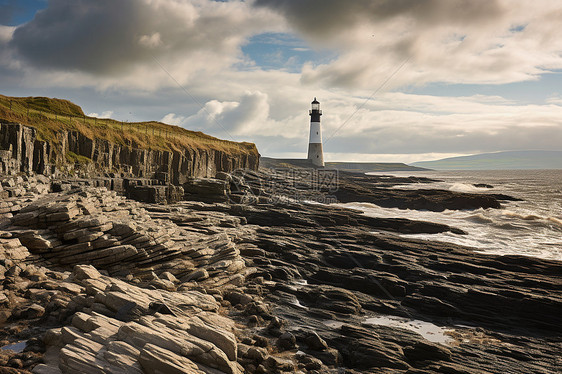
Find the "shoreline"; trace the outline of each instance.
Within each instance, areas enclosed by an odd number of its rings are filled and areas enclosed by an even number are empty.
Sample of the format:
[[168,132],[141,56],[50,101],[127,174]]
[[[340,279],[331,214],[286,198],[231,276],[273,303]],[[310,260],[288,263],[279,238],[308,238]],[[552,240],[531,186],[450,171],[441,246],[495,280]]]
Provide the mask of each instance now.
[[[341,207],[293,203],[266,204],[270,196],[280,195],[356,197],[386,205],[424,207],[496,206],[509,196],[485,197],[448,191],[397,193],[389,188],[393,183],[404,182],[404,178],[387,179],[341,173],[340,191],[312,187],[306,178],[276,175],[264,170],[229,176],[228,182],[248,192],[226,202],[213,195],[200,196],[199,200],[163,205],[135,202],[103,189],[83,186],[51,194],[41,181],[30,182],[25,195],[11,199],[9,224],[0,224],[6,299],[2,311],[8,319],[0,334],[6,345],[28,340],[26,351],[7,355],[4,365],[46,374],[71,370],[100,370],[99,365],[131,372],[163,371],[253,373],[286,372],[321,373],[415,372],[426,373],[504,373],[506,366],[517,372],[552,371],[561,364],[557,355],[562,347],[562,263],[520,256],[481,255],[462,246],[400,237],[401,233],[428,233],[450,231],[464,234],[456,228],[429,222],[370,217]],[[448,330],[449,344],[433,342],[402,326],[366,323],[369,318],[392,318],[423,321]],[[196,354],[196,347],[207,347],[212,354]],[[372,187],[377,181],[385,186]]]

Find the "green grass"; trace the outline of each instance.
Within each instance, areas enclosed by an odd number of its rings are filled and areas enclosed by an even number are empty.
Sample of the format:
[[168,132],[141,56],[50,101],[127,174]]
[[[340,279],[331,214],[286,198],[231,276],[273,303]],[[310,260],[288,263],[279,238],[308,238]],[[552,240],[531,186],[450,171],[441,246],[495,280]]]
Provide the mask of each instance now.
[[57,135],[61,130],[78,131],[90,138],[104,139],[117,144],[130,146],[134,148],[174,151],[181,151],[187,148],[211,149],[236,154],[257,154],[257,148],[253,143],[228,141],[219,139],[200,132],[193,131],[155,121],[130,123],[109,119],[100,119],[86,116],[79,106],[67,100],[42,97],[12,97],[0,95],[0,120],[19,123],[35,128],[37,132],[38,139],[57,144]]
[[73,152],[67,152],[66,154],[66,158],[69,163],[73,163],[75,164],[77,163],[83,165],[91,162],[93,161],[89,158],[84,156],[78,155]]

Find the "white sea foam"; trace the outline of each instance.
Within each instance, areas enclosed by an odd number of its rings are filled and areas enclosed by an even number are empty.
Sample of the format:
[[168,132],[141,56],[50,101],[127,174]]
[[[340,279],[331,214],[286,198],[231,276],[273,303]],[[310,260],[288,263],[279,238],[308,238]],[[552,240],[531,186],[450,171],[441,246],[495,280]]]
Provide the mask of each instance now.
[[[403,218],[440,223],[465,230],[469,235],[459,235],[450,233],[403,235],[412,238],[443,241],[473,247],[479,252],[483,253],[504,255],[515,254],[539,257],[549,259],[562,260],[562,197],[559,186],[562,176],[562,171],[537,171],[441,172],[423,173],[415,175],[444,180],[444,182],[422,183],[394,186],[398,189],[443,189],[462,192],[485,193],[500,193],[520,198],[524,201],[502,201],[503,209],[480,209],[472,211],[452,211],[436,212],[382,208],[373,204],[365,203],[340,204],[345,207],[361,210],[367,215],[375,217],[392,218]],[[483,183],[493,185],[492,189],[475,187],[473,183]],[[405,174],[395,173],[397,177]]]
[[470,192],[468,193],[477,192],[489,192],[490,190],[489,188],[481,187],[477,187],[473,185],[464,183],[453,183],[449,188],[449,190],[456,192]]

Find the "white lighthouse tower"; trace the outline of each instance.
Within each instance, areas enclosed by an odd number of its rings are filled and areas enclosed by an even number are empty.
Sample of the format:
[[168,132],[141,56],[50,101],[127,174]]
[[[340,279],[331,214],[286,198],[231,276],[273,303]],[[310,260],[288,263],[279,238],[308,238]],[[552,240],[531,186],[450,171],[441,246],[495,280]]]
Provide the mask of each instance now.
[[322,111],[320,109],[320,103],[314,97],[314,101],[311,102],[312,107],[309,113],[311,117],[310,128],[309,144],[308,153],[308,158],[314,166],[319,167],[324,167],[323,151],[322,144],[322,137],[320,121],[320,116],[322,115]]

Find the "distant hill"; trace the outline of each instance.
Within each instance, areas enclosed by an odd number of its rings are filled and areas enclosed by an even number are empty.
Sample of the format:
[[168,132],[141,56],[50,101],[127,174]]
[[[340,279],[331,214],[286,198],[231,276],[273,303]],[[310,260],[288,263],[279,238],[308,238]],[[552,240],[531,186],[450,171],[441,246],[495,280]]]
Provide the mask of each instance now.
[[[335,169],[345,171],[366,173],[364,172],[379,172],[402,171],[414,171],[425,170],[425,169],[400,163],[384,163],[362,162],[325,162],[325,168],[330,169]],[[271,168],[290,167],[309,168],[313,166],[308,159],[283,159],[264,157],[260,157],[260,166]]]
[[425,168],[414,166],[409,165],[402,163],[386,163],[364,162],[326,162],[324,167],[346,171],[361,172],[379,172],[402,171],[415,171],[426,170]]
[[480,154],[474,155],[449,158],[433,161],[415,162],[410,165],[414,166],[439,170],[501,170],[524,169],[562,169],[562,151],[541,151],[532,150],[528,151],[510,151]]

